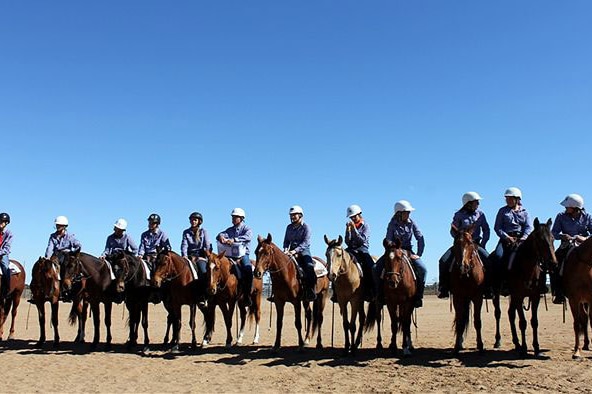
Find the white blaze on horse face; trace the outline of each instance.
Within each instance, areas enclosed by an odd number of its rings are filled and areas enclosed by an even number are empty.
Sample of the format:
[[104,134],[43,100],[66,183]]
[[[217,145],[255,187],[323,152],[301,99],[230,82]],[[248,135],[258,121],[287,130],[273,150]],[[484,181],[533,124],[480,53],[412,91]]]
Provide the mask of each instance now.
[[394,260],[395,256],[394,250],[393,252],[392,250],[389,254],[389,258],[390,260]]
[[216,266],[215,263],[211,262],[210,262],[209,266],[211,271],[212,271],[214,270]]

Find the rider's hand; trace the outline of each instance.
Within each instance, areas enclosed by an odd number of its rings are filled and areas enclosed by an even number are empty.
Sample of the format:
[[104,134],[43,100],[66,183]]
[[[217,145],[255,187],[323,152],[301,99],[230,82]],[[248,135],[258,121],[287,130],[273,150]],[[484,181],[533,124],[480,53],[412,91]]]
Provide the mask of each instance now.
[[517,239],[514,237],[513,237],[510,236],[506,238],[506,240],[509,244],[513,244],[516,243]]
[[412,260],[416,260],[420,259],[420,256],[415,254],[411,254],[410,257]]
[[564,241],[568,241],[572,240],[572,237],[570,235],[566,234],[562,234],[561,236],[561,240]]
[[585,237],[580,235],[576,235],[575,238],[575,240],[579,243],[584,243],[582,242],[586,241],[587,237]]

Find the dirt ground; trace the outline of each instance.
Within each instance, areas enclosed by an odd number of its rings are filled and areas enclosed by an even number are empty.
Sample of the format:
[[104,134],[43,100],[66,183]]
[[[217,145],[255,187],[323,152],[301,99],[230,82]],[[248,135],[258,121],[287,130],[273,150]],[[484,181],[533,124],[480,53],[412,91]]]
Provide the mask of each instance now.
[[[67,324],[68,305],[62,304],[60,311],[60,332],[63,343],[56,351],[52,347],[53,334],[48,322],[48,342],[42,351],[32,348],[39,332],[36,309],[31,307],[27,325],[28,303],[22,303],[17,320],[16,339],[0,343],[0,356],[5,372],[1,392],[260,392],[477,392],[591,392],[592,354],[584,351],[584,360],[572,361],[573,333],[571,315],[566,311],[566,324],[562,322],[562,308],[549,302],[548,311],[542,302],[540,314],[540,341],[545,357],[521,359],[513,349],[505,309],[502,318],[502,348],[494,351],[494,320],[491,305],[488,312],[483,309],[485,354],[475,351],[475,333],[471,327],[465,342],[466,350],[457,358],[452,355],[453,335],[451,330],[453,317],[448,301],[427,296],[424,307],[417,312],[417,329],[413,330],[414,355],[404,358],[400,352],[394,354],[388,350],[375,351],[376,333],[372,332],[364,337],[363,347],[355,357],[342,357],[343,333],[337,305],[335,311],[334,349],[331,340],[332,303],[325,310],[325,323],[322,330],[324,349],[320,350],[310,347],[298,352],[293,309],[288,305],[284,325],[282,349],[276,354],[269,351],[275,337],[275,309],[273,328],[269,330],[270,303],[264,301],[260,345],[236,345],[229,349],[223,347],[225,336],[221,315],[217,320],[216,331],[210,346],[193,350],[189,347],[190,333],[186,323],[189,310],[184,309],[182,344],[179,354],[168,352],[160,344],[164,336],[166,315],[161,304],[150,308],[150,334],[153,344],[150,351],[128,353],[123,345],[127,338],[127,313],[122,305],[115,305],[113,316],[113,349],[105,352],[102,344],[97,351],[90,353],[87,344],[72,344],[77,330]],[[386,348],[391,338],[388,320],[384,326],[383,339]],[[252,341],[254,326],[246,331],[246,344]],[[86,339],[92,338],[92,323],[86,330]],[[199,338],[204,333],[201,325],[198,330]],[[103,326],[100,332],[104,341],[105,330]],[[531,350],[531,331],[527,333]],[[199,325],[203,321],[199,314]]]

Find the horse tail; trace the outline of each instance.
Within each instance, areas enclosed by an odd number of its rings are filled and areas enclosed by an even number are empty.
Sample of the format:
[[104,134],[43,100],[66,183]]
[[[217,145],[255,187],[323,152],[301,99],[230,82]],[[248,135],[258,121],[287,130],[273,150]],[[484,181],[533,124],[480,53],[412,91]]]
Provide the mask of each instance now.
[[[311,337],[315,335],[316,332],[320,327],[322,323],[323,317],[321,307],[321,303],[324,300],[318,299],[313,302],[312,321],[312,332]],[[319,297],[321,296],[316,296]]]
[[78,306],[76,302],[72,302],[72,304],[68,319],[69,324],[72,325],[76,324],[78,317]]
[[369,304],[365,321],[364,328],[364,333],[367,333],[372,331],[377,322],[377,308],[376,301],[371,301]]
[[252,303],[250,307],[248,307],[248,313],[247,317],[248,319],[249,325],[251,325],[255,319],[255,316],[259,313],[258,308],[259,310],[259,304],[258,306],[257,300],[252,300]]
[[457,335],[466,335],[469,329],[470,317],[471,304],[469,300],[464,306],[465,306],[459,316],[454,320],[453,325],[453,329],[456,331]]

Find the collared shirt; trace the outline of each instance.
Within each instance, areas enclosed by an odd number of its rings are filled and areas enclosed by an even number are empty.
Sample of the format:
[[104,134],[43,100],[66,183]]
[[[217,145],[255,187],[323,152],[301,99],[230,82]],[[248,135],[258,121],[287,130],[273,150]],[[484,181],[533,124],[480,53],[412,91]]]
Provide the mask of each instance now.
[[237,226],[232,226],[228,228],[224,231],[218,234],[216,239],[219,240],[222,238],[228,239],[232,239],[235,243],[239,243],[244,245],[246,249],[246,254],[250,254],[250,244],[252,236],[252,231],[243,221]]
[[12,239],[13,239],[13,235],[11,231],[7,229],[6,228],[2,234],[2,241],[0,245],[0,255],[8,255],[10,254]]
[[288,250],[293,251],[302,255],[306,255],[310,256],[310,227],[305,223],[303,222],[299,225],[291,223],[286,227],[286,230],[283,243],[283,248]]
[[148,230],[142,233],[138,255],[143,256],[147,254],[155,254],[158,252],[157,248],[167,248],[172,249],[167,234],[159,228],[154,232]]
[[560,240],[562,234],[566,234],[572,237],[578,235],[589,237],[592,233],[592,215],[584,211],[583,210],[578,218],[574,218],[565,212],[559,213],[556,218],[552,228],[552,234],[556,240]]
[[62,237],[58,237],[57,231],[50,235],[47,248],[46,247],[45,257],[50,258],[54,253],[59,252],[67,252],[81,249],[81,243],[76,239],[75,235],[65,232]]
[[417,255],[420,256],[423,254],[425,246],[425,241],[422,233],[414,221],[411,218],[404,222],[399,221],[393,216],[388,225],[386,235],[386,239],[392,242],[397,238],[401,240],[403,249],[412,251],[412,238],[414,235],[417,242]]
[[197,238],[192,229],[188,228],[189,229],[184,230],[182,235],[181,250],[181,254],[183,257],[194,256],[192,255],[200,256],[202,251],[211,250],[211,246],[208,234],[206,230],[202,228],[198,228]]
[[[474,225],[472,236],[474,242],[478,242],[484,249],[490,237],[490,228],[484,213],[479,209],[472,211],[464,209],[459,209],[454,215],[452,223],[453,226],[460,231],[464,230],[473,225]],[[455,231],[451,228],[451,234],[454,238],[456,236]]]
[[358,252],[368,253],[369,249],[369,245],[370,231],[368,224],[364,220],[359,227],[353,226],[351,228],[347,227],[345,235],[345,242],[349,249],[353,251]]
[[133,240],[127,233],[123,233],[122,237],[116,237],[114,233],[107,237],[105,248],[101,256],[106,256],[114,253],[118,251],[129,251],[134,254],[138,254],[138,248]]
[[508,238],[510,233],[521,233],[522,235],[521,239],[525,239],[534,230],[528,212],[520,205],[517,210],[515,210],[507,206],[501,207],[497,214],[494,229],[497,235],[503,240]]

